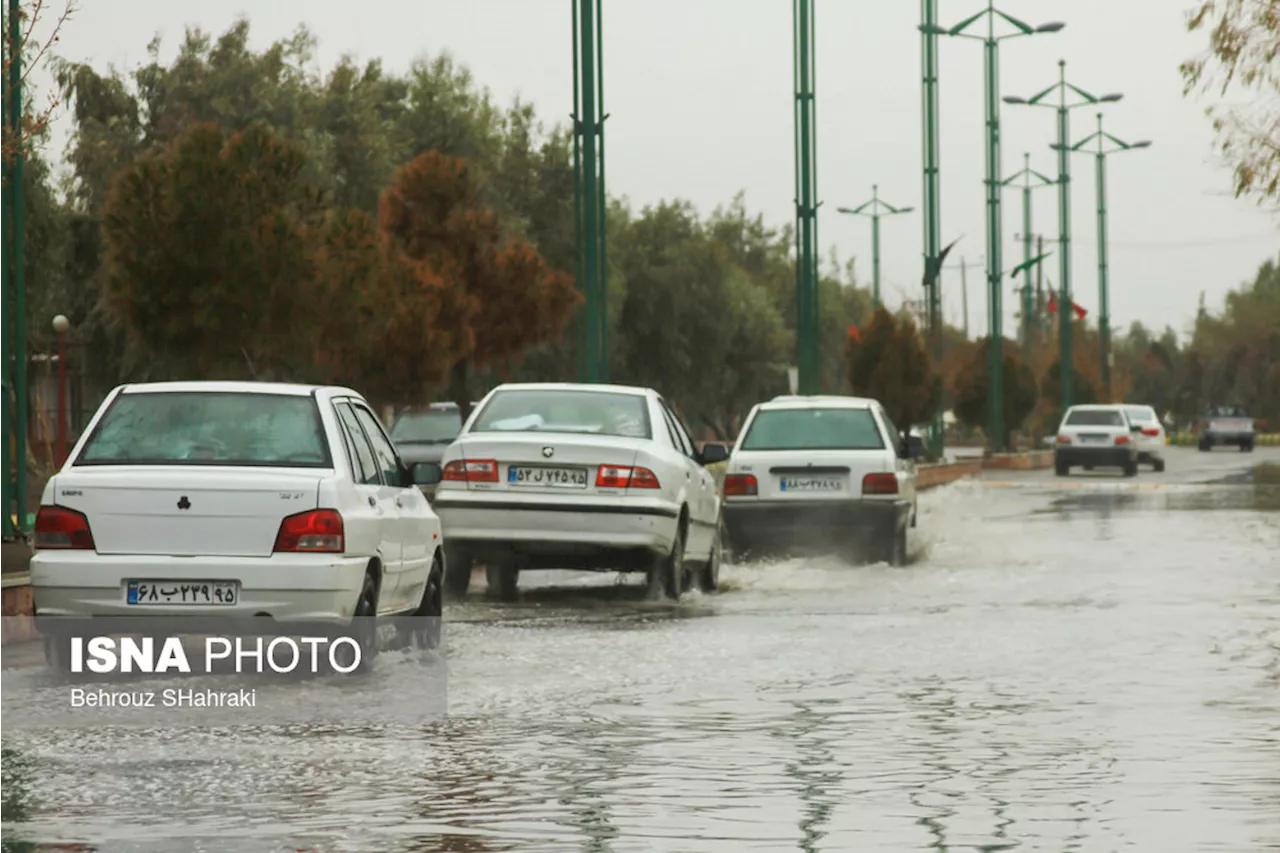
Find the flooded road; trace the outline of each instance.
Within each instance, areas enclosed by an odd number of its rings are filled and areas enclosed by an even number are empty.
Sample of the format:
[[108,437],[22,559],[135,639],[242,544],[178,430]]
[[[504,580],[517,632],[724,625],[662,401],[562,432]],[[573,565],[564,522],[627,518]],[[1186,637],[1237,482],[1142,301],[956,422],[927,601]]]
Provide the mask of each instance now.
[[[721,594],[653,604],[612,576],[529,575],[518,603],[496,604],[477,594],[447,610],[448,721],[435,726],[298,730],[90,730],[6,733],[4,849],[41,849],[20,842],[79,844],[96,851],[638,851],[1063,850],[1255,851],[1280,846],[1280,495],[1247,482],[1247,467],[1280,452],[1201,454],[1171,447],[1168,473],[1126,480],[1103,473],[1060,480],[1042,472],[1003,475],[926,493],[909,567],[851,566],[828,560],[726,566]],[[407,677],[408,669],[381,662],[373,678]]]

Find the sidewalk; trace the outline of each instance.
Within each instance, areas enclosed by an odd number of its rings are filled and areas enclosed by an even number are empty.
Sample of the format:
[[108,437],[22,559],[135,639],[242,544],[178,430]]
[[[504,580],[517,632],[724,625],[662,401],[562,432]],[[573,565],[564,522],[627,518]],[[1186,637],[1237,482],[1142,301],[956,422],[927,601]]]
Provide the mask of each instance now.
[[0,553],[2,557],[4,575],[9,575],[27,573],[32,553],[28,545],[22,541],[3,543]]

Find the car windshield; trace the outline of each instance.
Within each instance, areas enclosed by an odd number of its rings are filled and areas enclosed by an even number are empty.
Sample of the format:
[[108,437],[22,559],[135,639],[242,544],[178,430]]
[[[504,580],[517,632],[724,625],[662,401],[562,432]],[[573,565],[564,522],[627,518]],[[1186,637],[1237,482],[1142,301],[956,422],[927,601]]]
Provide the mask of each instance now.
[[1066,424],[1072,426],[1125,426],[1123,417],[1118,410],[1073,410],[1067,415]]
[[452,441],[461,429],[462,422],[459,410],[432,410],[403,413],[396,421],[391,432],[391,439],[398,443],[447,443]]
[[229,465],[326,468],[332,465],[317,404],[312,396],[249,393],[178,392],[120,394],[90,435],[75,465]]
[[585,391],[550,389],[513,389],[496,393],[479,414],[470,432],[523,432],[527,431],[594,434],[647,439],[652,436],[645,397],[639,395],[615,392]]
[[760,411],[752,421],[741,445],[741,450],[760,451],[813,450],[866,450],[883,449],[885,445],[877,424],[869,409],[862,408],[807,408],[803,409],[780,409]]
[[1126,412],[1131,422],[1140,423],[1146,423],[1155,422],[1157,419],[1153,410],[1148,407],[1127,407]]

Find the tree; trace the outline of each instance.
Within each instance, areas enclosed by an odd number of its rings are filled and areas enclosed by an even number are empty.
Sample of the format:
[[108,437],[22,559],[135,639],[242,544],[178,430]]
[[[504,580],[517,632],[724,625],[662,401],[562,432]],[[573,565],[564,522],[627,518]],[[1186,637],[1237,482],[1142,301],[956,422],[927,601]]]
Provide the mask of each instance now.
[[1007,340],[1002,340],[1003,358],[1003,415],[1005,434],[992,437],[989,424],[988,381],[988,353],[990,337],[982,339],[972,346],[964,368],[957,378],[955,391],[955,416],[968,427],[982,429],[992,449],[1013,448],[1012,434],[1021,428],[1023,424],[1036,406],[1038,390],[1034,374],[1016,346]]
[[505,235],[502,218],[481,203],[479,188],[468,163],[430,150],[399,169],[391,187],[382,195],[380,224],[393,249],[409,260],[425,264],[458,294],[457,321],[470,330],[470,345],[459,355],[451,370],[451,394],[466,415],[470,409],[469,373],[473,367],[509,363],[518,359],[525,349],[558,337],[581,299],[567,274],[551,269],[535,248],[524,239]]
[[1224,155],[1233,164],[1237,195],[1254,194],[1262,202],[1280,203],[1280,112],[1277,108],[1280,83],[1280,0],[1201,0],[1188,17],[1189,31],[1209,30],[1209,50],[1203,55],[1181,64],[1185,94],[1218,85],[1224,95],[1233,87],[1262,97],[1249,107],[1231,106],[1209,110]]
[[309,366],[312,353],[296,339],[310,330],[314,303],[304,289],[315,278],[314,235],[323,210],[313,187],[303,178],[309,162],[301,146],[274,137],[259,124],[229,137],[215,124],[196,124],[163,153],[147,156],[119,176],[105,205],[103,220],[106,254],[103,297],[108,316],[122,327],[137,371],[154,376],[286,378]]
[[[3,75],[4,99],[3,115],[0,119],[3,130],[0,146],[0,158],[6,168],[14,164],[20,151],[29,154],[34,142],[45,137],[51,116],[58,106],[58,100],[54,97],[42,108],[34,108],[27,85],[32,72],[46,62],[54,45],[59,41],[62,29],[76,10],[74,0],[68,0],[51,24],[41,24],[47,13],[45,0],[24,0],[17,5],[19,37],[16,42],[9,37],[10,25],[8,6],[0,18],[0,41],[3,45],[1,74]],[[9,100],[11,96],[9,88],[12,63],[21,58],[20,79],[24,103],[22,107],[19,127],[12,127]],[[43,37],[35,36],[36,29],[48,27]]]
[[445,377],[458,358],[473,347],[473,331],[469,324],[469,301],[426,262],[414,260],[397,251],[368,214],[358,208],[333,213],[318,251],[316,301],[324,310],[318,312],[315,360],[319,380],[357,388],[378,404],[402,405],[420,403]]
[[[1052,428],[1056,428],[1065,413],[1061,405],[1061,377],[1062,373],[1061,360],[1053,362],[1046,372],[1041,383],[1042,396],[1047,413],[1045,423]],[[1072,371],[1072,405],[1088,405],[1100,402],[1097,385],[1076,364]]]
[[854,393],[878,400],[900,429],[907,430],[932,419],[942,401],[942,380],[913,320],[905,314],[895,317],[882,306],[876,310],[867,327],[856,335],[848,335],[845,352],[847,376]]

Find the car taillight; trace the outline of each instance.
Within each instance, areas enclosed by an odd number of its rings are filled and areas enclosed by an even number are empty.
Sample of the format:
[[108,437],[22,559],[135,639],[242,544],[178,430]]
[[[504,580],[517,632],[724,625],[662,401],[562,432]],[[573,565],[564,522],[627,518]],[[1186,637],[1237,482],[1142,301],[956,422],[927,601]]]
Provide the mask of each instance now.
[[900,491],[896,474],[889,472],[868,473],[862,480],[862,491],[864,495],[883,495],[896,494]]
[[36,550],[55,549],[92,550],[96,547],[86,516],[80,512],[56,506],[46,505],[39,508],[35,522],[33,546]]
[[493,460],[455,460],[446,464],[442,470],[442,479],[447,481],[498,482],[498,463]]
[[1116,445],[1120,445],[1129,444],[1131,440],[1130,436],[1126,435],[1115,436],[1114,442]]
[[1157,428],[1148,427],[1141,430],[1142,435],[1149,437],[1158,437],[1161,431]]
[[598,470],[596,488],[634,488],[655,489],[660,488],[659,480],[651,470],[641,467],[615,466],[601,466]]
[[725,496],[749,496],[758,494],[758,483],[755,477],[749,474],[727,474],[723,482],[723,492]]
[[1059,434],[1057,437],[1057,443],[1062,444],[1071,444],[1071,439],[1069,435],[1063,434]]
[[274,547],[274,552],[285,552],[340,553],[344,551],[344,526],[342,516],[334,509],[317,509],[286,517],[282,521]]

